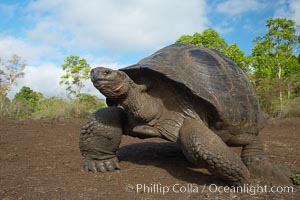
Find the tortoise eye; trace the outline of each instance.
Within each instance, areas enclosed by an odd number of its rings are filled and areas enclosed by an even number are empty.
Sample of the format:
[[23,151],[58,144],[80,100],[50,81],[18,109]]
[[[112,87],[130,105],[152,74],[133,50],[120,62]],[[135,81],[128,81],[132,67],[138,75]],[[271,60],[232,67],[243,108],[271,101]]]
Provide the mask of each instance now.
[[112,73],[111,72],[110,70],[107,70],[103,72],[104,75],[108,75]]

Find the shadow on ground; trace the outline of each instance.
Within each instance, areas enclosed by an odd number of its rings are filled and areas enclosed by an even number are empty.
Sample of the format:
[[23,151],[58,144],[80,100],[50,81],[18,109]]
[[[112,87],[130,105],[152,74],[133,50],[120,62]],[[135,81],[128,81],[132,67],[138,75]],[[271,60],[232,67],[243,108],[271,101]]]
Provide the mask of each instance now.
[[145,142],[139,143],[131,144],[121,147],[118,152],[118,157],[120,162],[125,161],[136,164],[141,165],[147,166],[152,165],[156,167],[164,169],[166,171],[175,178],[180,180],[199,185],[208,185],[213,183],[219,185],[226,185],[226,183],[215,176],[210,174],[206,169],[204,164],[197,166],[195,166],[189,162],[187,160],[183,154],[179,145],[175,143],[165,142]]

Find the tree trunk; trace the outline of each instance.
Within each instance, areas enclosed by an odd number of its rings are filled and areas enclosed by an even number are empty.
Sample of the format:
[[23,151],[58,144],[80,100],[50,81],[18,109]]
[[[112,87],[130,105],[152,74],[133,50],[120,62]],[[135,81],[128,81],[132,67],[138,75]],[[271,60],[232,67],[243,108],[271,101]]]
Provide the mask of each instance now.
[[[280,64],[278,60],[277,60],[278,70],[279,87],[279,95],[280,105],[280,109],[278,117],[280,118],[282,117],[283,107],[283,96],[282,92],[283,94],[282,87],[282,76],[281,78],[282,69]],[[277,59],[278,59],[278,53],[277,55]]]
[[291,86],[289,81],[287,85],[288,88],[287,99],[290,100],[291,94]]
[[279,95],[280,101],[280,109],[279,116],[277,117],[281,118],[282,117],[283,107],[283,102],[282,87],[280,82],[280,91]]

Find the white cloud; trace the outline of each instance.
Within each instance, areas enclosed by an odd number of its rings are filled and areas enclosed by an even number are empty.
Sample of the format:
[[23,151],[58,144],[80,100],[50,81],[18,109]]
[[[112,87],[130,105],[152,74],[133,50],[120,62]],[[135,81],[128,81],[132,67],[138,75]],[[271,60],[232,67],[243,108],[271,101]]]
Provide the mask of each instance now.
[[300,7],[300,0],[281,0],[278,5],[278,7],[275,11],[274,17],[279,17],[291,19],[295,21],[297,25],[300,25],[300,11],[299,13]]
[[53,56],[58,56],[59,53],[49,46],[43,45],[36,46],[31,44],[20,38],[15,38],[10,36],[0,35],[1,58],[4,59],[10,58],[12,54],[15,54],[19,56],[27,62],[33,63],[39,61],[37,60],[42,59],[47,55],[51,54]]
[[259,10],[265,8],[266,4],[261,1],[257,0],[228,0],[226,1],[221,3],[217,5],[216,11],[222,13],[226,14],[230,16],[233,16],[250,11],[254,11]]
[[101,49],[117,49],[122,51],[129,50],[140,50],[156,48],[167,43],[174,42],[177,38],[183,34],[191,34],[195,32],[200,32],[205,29],[208,22],[206,15],[206,6],[204,0],[192,0],[188,1],[174,0],[167,0],[163,1],[159,0],[130,0],[126,1],[110,0],[91,0],[87,1],[77,0],[41,0],[30,3],[29,10],[35,16],[37,21],[35,27],[28,31],[28,36],[47,43],[49,42],[55,44],[59,43],[69,48],[74,47]]
[[296,24],[300,25],[300,0],[291,0],[290,7],[292,17],[291,15],[291,17],[296,23]]
[[61,86],[59,85],[59,81],[60,77],[63,73],[63,70],[59,68],[52,64],[43,64],[45,65],[37,66],[27,66],[24,71],[25,74],[23,78],[17,80],[17,84],[14,86],[9,94],[9,97],[12,98],[16,92],[17,93],[24,86],[30,87],[31,89],[35,91],[40,92],[47,96],[63,96],[65,93],[65,89]]
[[125,67],[126,67],[126,65],[118,63],[115,58],[111,57],[103,56],[101,57],[90,54],[89,54],[82,55],[82,58],[85,58],[88,64],[89,63],[91,67],[92,68],[101,66],[117,70],[118,69]]

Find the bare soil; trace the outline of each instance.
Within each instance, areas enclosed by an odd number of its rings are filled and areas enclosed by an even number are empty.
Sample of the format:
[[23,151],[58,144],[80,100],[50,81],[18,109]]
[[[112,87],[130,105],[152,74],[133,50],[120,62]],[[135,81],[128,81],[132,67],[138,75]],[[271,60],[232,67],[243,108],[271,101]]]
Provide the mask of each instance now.
[[[216,176],[211,175],[205,168],[197,168],[186,161],[178,145],[158,139],[151,139],[141,140],[124,136],[118,153],[121,169],[115,172],[99,173],[83,172],[78,145],[79,131],[84,121],[78,119],[59,121],[16,121],[4,119],[0,119],[0,199],[4,200],[15,199],[143,199],[247,199],[300,199],[300,186],[293,186],[293,191],[288,191],[282,187],[277,188],[278,192],[254,191],[249,185],[244,192],[227,191],[225,184]],[[273,121],[261,132],[266,154],[273,162],[285,164],[291,169],[293,173],[300,172],[300,119],[291,119],[283,121]],[[270,190],[272,186],[268,185],[266,189]]]

